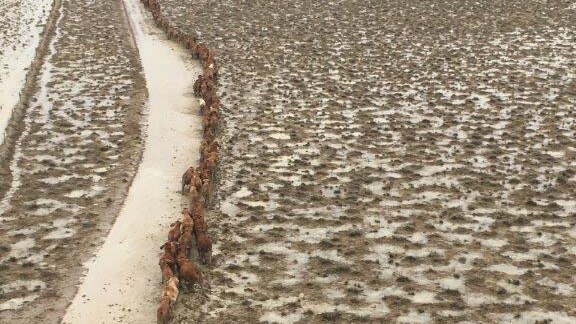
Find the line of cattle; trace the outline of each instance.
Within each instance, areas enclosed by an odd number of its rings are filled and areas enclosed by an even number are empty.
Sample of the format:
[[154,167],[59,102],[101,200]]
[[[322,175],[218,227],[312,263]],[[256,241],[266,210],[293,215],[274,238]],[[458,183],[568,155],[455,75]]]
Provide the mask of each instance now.
[[179,294],[179,287],[181,283],[188,290],[198,284],[203,294],[207,283],[203,278],[201,271],[190,258],[195,238],[199,261],[205,264],[211,264],[212,242],[206,231],[205,209],[209,208],[213,185],[220,157],[220,146],[216,139],[216,135],[220,122],[220,101],[216,93],[216,84],[218,77],[218,70],[213,52],[205,44],[198,42],[196,38],[185,34],[174,27],[161,12],[160,6],[156,0],[140,0],[151,13],[156,24],[166,32],[169,38],[185,46],[190,52],[193,58],[199,59],[203,68],[203,73],[199,75],[194,85],[194,94],[200,98],[203,129],[203,139],[200,150],[200,162],[198,168],[190,167],[182,177],[182,194],[188,193],[190,200],[190,208],[184,208],[181,219],[172,224],[168,234],[168,241],[161,247],[164,251],[159,260],[163,283],[160,304],[157,309],[157,322],[162,324],[169,323],[172,318],[172,310]]

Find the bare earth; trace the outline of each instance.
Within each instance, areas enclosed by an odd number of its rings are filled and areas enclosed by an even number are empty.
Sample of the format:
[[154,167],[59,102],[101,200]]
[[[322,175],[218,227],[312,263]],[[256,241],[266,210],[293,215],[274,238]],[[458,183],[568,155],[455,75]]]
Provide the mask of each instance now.
[[97,1],[61,1],[57,1],[51,16],[56,23],[55,32],[48,35],[50,41],[45,57],[40,58],[42,67],[33,87],[23,120],[13,121],[12,129],[19,130],[11,140],[15,143],[3,158],[11,162],[2,165],[0,207],[0,323],[56,323],[74,295],[82,269],[82,264],[103,241],[107,234],[131,182],[140,159],[142,146],[140,122],[146,91],[137,51],[131,38],[120,0],[101,0]]
[[354,322],[446,323],[464,321],[510,323],[576,323],[576,203],[576,136],[576,5],[568,1],[351,1],[224,1],[162,0],[165,13],[182,29],[211,44],[220,60],[226,129],[223,135],[226,147],[219,190],[220,200],[212,216],[210,234],[217,240],[215,265],[208,275],[213,289],[208,298],[184,294],[178,307],[176,323],[250,323],[261,321],[285,323]]

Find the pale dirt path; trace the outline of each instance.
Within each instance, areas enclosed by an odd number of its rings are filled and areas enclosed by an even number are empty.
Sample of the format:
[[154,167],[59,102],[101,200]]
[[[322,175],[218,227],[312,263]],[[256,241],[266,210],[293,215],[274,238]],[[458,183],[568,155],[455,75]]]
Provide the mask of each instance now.
[[178,191],[180,174],[191,162],[196,160],[201,139],[201,122],[196,112],[197,104],[189,92],[195,76],[200,73],[200,67],[187,58],[184,50],[177,44],[167,41],[159,29],[153,26],[149,17],[144,15],[138,0],[125,0],[125,4],[140,53],[149,93],[149,110],[146,146],[143,159],[123,207],[106,241],[94,259],[87,264],[88,273],[64,318],[64,323],[154,323],[157,298],[160,288],[160,274],[157,264],[157,252],[165,237],[169,224],[178,217],[183,199]]

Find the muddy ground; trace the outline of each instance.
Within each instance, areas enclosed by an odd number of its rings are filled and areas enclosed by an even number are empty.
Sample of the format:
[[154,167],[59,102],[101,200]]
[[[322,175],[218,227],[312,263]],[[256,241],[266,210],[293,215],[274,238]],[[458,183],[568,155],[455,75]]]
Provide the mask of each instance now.
[[74,295],[82,269],[82,263],[88,259],[105,238],[129,187],[141,156],[142,142],[140,122],[146,96],[146,91],[137,50],[129,30],[121,1],[115,0],[96,1],[56,1],[50,19],[56,28],[44,36],[49,38],[44,56],[37,58],[42,67],[34,82],[23,120],[13,121],[12,128],[17,130],[12,140],[15,144],[4,158],[11,162],[4,166],[0,184],[4,190],[0,198],[0,323],[54,323],[61,316]]
[[[25,83],[27,74],[32,74],[32,69],[28,69],[33,60],[49,13],[51,0],[27,0],[19,1],[10,0],[0,3],[0,9],[3,14],[0,18],[0,157],[4,154],[2,149],[7,126],[14,110],[15,110]],[[0,165],[5,164],[0,161]]]
[[207,273],[213,288],[208,298],[184,294],[177,309],[177,323],[249,323],[261,321],[285,323],[364,322],[446,323],[463,321],[515,323],[572,323],[576,321],[576,199],[575,128],[576,108],[576,6],[568,1],[316,1],[161,1],[165,12],[179,27],[215,47],[221,70],[220,94],[224,103],[226,127],[222,135],[226,147],[219,189],[219,201],[208,223],[216,242],[216,265]]

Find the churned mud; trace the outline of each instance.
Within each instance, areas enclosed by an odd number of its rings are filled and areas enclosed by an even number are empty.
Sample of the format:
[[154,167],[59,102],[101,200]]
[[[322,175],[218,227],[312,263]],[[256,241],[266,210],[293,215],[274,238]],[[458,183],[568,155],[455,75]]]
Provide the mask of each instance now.
[[576,240],[575,157],[576,79],[576,7],[569,1],[347,1],[161,1],[165,12],[184,32],[193,33],[216,49],[221,75],[220,95],[224,104],[224,149],[216,210],[211,214],[209,234],[215,238],[215,265],[208,275],[212,288],[208,298],[182,294],[175,322],[233,323],[274,322],[278,323],[359,322],[440,323],[465,321],[512,323],[572,323],[576,321]]
[[146,94],[145,84],[139,59],[120,0],[96,1],[56,1],[48,19],[54,26],[46,35],[45,55],[39,57],[41,67],[30,88],[22,119],[12,122],[11,129],[15,130],[12,146],[2,158],[6,161],[0,181],[2,192],[0,199],[0,322],[19,323],[57,322],[74,295],[82,269],[82,265],[102,243],[108,232],[122,203],[140,160],[142,145],[140,121]]

